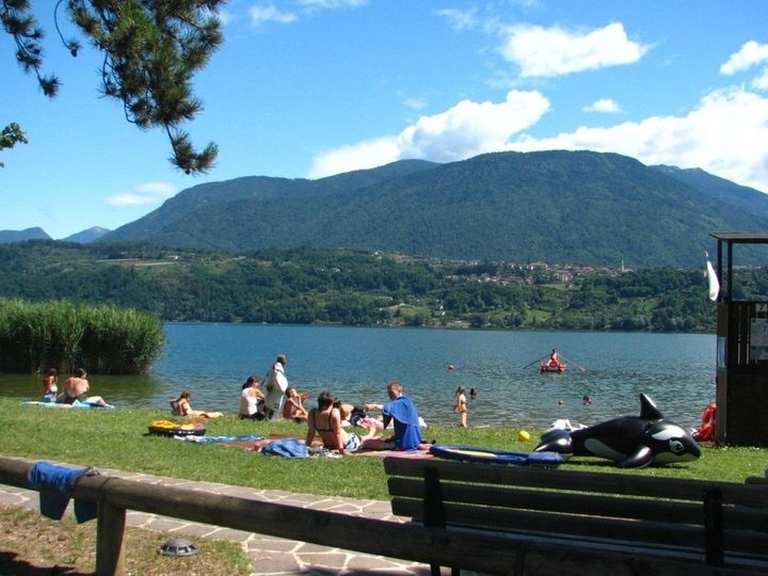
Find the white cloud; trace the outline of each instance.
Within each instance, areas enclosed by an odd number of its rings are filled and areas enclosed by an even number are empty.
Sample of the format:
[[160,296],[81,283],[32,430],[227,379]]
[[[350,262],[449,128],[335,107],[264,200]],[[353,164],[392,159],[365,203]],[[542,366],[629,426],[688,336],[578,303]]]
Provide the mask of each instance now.
[[515,4],[523,8],[529,9],[534,8],[540,8],[543,4],[541,0],[510,0],[510,4]]
[[525,24],[512,26],[506,29],[506,39],[500,51],[506,59],[518,65],[521,77],[548,77],[559,76],[581,71],[637,62],[651,47],[629,40],[622,24],[617,22],[585,33],[572,31],[559,27],[547,28]]
[[409,97],[403,100],[403,105],[414,110],[421,110],[427,107],[428,104],[426,100],[422,98]]
[[367,4],[367,0],[299,0],[299,4],[310,9],[329,9],[352,8],[360,7]]
[[752,80],[752,85],[755,89],[764,91],[768,91],[768,67],[763,69],[763,70],[761,75],[756,78]]
[[549,101],[538,91],[513,91],[508,92],[505,102],[498,103],[463,100],[445,112],[431,116],[423,116],[414,124],[402,131],[398,137],[398,143],[402,157],[413,158],[425,158],[437,161],[451,161],[470,157],[485,152],[496,150],[505,145],[510,137],[536,123],[549,108]]
[[678,116],[654,116],[635,122],[624,122],[605,128],[582,127],[550,137],[536,138],[525,135],[524,131],[537,122],[549,108],[549,101],[538,92],[511,91],[503,103],[462,101],[443,113],[423,117],[397,135],[388,136],[330,150],[315,157],[309,176],[320,177],[356,169],[369,168],[404,158],[423,158],[438,161],[454,161],[486,152],[507,150],[526,151],[559,149],[613,152],[628,155],[648,164],[670,164],[685,168],[699,167],[716,175],[768,192],[768,127],[768,97],[740,86],[709,92],[686,114]]
[[435,14],[444,18],[447,20],[452,29],[458,31],[462,31],[474,29],[480,24],[480,20],[477,15],[477,9],[465,10],[450,8],[435,10]]
[[549,101],[538,91],[513,91],[508,92],[505,101],[498,103],[463,100],[444,112],[430,116],[424,116],[397,135],[363,141],[359,143],[330,150],[316,156],[309,172],[311,179],[357,169],[370,168],[404,158],[422,158],[437,161],[455,161],[506,147],[511,136],[524,130],[536,123],[549,108]]
[[169,182],[157,181],[141,184],[135,187],[133,191],[126,193],[111,196],[105,199],[105,203],[112,206],[128,206],[158,203],[173,196],[177,191],[176,187]]
[[647,164],[670,164],[685,168],[698,167],[725,178],[768,192],[768,149],[764,144],[768,139],[768,98],[741,88],[729,88],[708,93],[691,112],[684,116],[651,117],[639,122],[627,122],[604,128],[580,127],[573,132],[540,139],[523,137],[506,148],[521,151],[561,149],[615,152],[634,157]]
[[153,181],[138,185],[134,190],[142,194],[153,195],[165,198],[169,197],[175,194],[177,189],[172,183],[163,181]]
[[249,10],[251,21],[256,27],[266,22],[289,23],[295,22],[298,18],[296,14],[292,12],[287,12],[281,10],[273,4],[261,4],[252,6]]
[[612,99],[604,98],[597,100],[591,104],[583,108],[583,111],[587,112],[610,113],[618,113],[622,112],[621,106],[615,101]]
[[296,22],[301,17],[323,10],[329,10],[349,8],[355,8],[366,5],[369,0],[296,0],[297,12],[281,9],[276,5],[272,3],[268,3],[256,4],[249,9],[251,21],[255,26],[259,26],[264,23],[269,22],[288,24]]
[[309,172],[309,178],[319,178],[354,170],[371,168],[392,162],[402,158],[396,137],[389,137],[367,140],[351,145],[333,149],[320,154],[313,159],[313,164]]
[[720,67],[721,74],[730,75],[747,70],[753,66],[762,62],[768,61],[768,44],[760,44],[755,41],[748,41],[741,47],[739,51],[731,55],[727,61]]

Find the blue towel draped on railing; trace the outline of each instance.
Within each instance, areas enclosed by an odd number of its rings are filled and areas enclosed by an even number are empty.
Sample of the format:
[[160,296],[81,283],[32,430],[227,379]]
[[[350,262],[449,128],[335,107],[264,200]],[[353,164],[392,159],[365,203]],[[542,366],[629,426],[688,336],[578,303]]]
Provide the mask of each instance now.
[[[97,471],[92,468],[70,468],[41,461],[34,464],[28,473],[27,478],[30,487],[39,491],[40,510],[41,514],[55,520],[60,520],[65,512],[73,488],[78,479],[85,475],[98,475]],[[79,524],[97,517],[97,504],[76,499],[74,506],[75,516]]]

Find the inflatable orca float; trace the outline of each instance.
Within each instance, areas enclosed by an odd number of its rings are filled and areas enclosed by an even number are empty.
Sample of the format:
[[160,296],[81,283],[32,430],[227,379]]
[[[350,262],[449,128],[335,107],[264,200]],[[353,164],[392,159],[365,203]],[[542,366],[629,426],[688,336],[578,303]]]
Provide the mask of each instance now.
[[637,468],[655,464],[664,464],[691,461],[700,457],[701,449],[689,433],[679,426],[664,420],[662,415],[652,400],[646,394],[640,394],[641,410],[640,416],[624,416],[593,426],[573,431],[555,430],[545,433],[535,451],[551,451],[567,454],[604,457],[615,461],[618,467],[627,468]]

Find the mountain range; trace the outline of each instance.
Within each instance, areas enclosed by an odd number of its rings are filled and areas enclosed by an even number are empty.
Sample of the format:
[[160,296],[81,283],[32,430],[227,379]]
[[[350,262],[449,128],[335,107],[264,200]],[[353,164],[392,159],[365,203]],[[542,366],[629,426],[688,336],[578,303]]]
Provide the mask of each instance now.
[[[22,242],[30,240],[50,240],[51,238],[42,228],[36,227],[20,230],[0,230],[0,244]],[[87,244],[95,241],[101,238],[110,232],[110,230],[102,227],[95,226],[71,235],[62,239],[62,241],[83,244]]]
[[62,239],[63,241],[84,244],[90,243],[100,239],[110,232],[110,229],[95,226],[74,234]]
[[[62,239],[69,242],[140,242],[179,248],[246,251],[272,247],[350,248],[388,251],[420,256],[474,260],[492,260],[637,266],[700,266],[704,250],[712,247],[711,231],[765,231],[768,227],[768,195],[697,169],[683,169],[672,166],[647,166],[634,159],[616,154],[588,152],[551,151],[527,153],[494,153],[445,164],[409,159],[371,169],[351,172],[315,180],[253,176],[203,184],[186,189],[149,214],[112,232],[101,227],[92,227]],[[0,230],[0,243],[51,238],[39,227],[18,231]],[[765,255],[746,248],[739,255],[739,263],[765,262]]]
[[0,230],[0,244],[20,242],[31,240],[46,240],[51,238],[42,228],[36,227],[32,227],[21,230]]
[[526,153],[509,152],[486,154],[462,161],[442,164],[410,159],[380,167],[313,180],[256,176],[199,185],[181,192],[151,213],[104,236],[103,241],[143,241],[167,246],[244,251],[269,247],[339,247],[391,251],[420,256],[482,260],[534,261],[641,266],[699,266],[705,249],[712,247],[711,232],[724,230],[763,231],[768,229],[768,195],[696,169],[646,165],[623,155],[583,151],[550,151]]

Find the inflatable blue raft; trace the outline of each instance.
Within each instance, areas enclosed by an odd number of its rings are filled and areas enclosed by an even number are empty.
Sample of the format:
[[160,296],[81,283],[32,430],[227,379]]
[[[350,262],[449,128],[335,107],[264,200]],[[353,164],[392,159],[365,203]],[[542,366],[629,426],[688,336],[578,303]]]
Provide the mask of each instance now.
[[556,452],[537,452],[527,453],[509,452],[471,446],[457,445],[433,445],[430,449],[430,453],[440,458],[470,462],[478,462],[511,465],[525,465],[556,466],[564,462],[564,458]]

